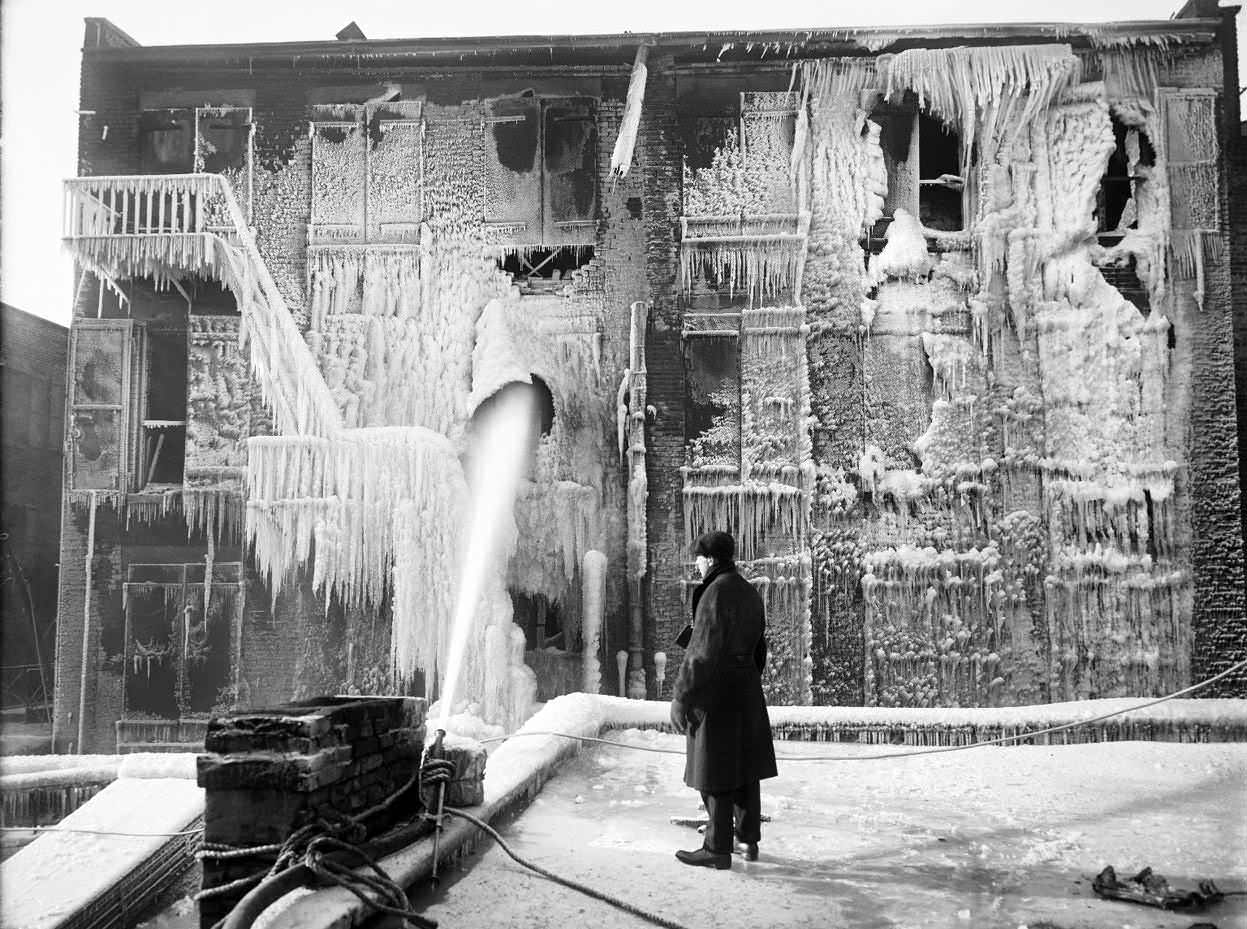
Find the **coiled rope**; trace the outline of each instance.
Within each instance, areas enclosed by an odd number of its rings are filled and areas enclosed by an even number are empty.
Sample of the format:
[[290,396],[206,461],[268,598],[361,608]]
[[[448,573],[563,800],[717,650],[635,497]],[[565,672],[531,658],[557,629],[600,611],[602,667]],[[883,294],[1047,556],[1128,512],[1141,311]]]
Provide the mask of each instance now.
[[[867,755],[789,755],[777,754],[777,759],[786,762],[847,761],[869,761],[912,757],[960,751],[1024,740],[1089,725],[1111,718],[1139,711],[1183,696],[1210,685],[1247,665],[1245,659],[1202,681],[1165,696],[1130,707],[1109,712],[1086,719],[957,746],[943,746],[908,751],[886,752]],[[630,744],[613,740],[554,731],[519,731],[509,736],[494,737],[478,740],[483,744],[505,741],[513,737],[551,736],[591,743],[598,743],[621,748],[665,754],[685,755],[687,750]]]

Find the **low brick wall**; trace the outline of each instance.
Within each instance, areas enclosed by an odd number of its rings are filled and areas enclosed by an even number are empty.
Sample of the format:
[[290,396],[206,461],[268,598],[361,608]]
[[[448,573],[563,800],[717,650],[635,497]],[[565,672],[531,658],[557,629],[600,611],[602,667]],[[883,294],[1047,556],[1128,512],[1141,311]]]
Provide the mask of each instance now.
[[[418,766],[424,742],[426,705],[422,698],[327,697],[211,720],[205,740],[206,753],[198,758],[198,784],[205,789],[205,843],[243,848],[283,842],[294,830],[317,819],[356,815],[382,801],[406,784]],[[204,859],[203,888],[211,889],[251,875],[264,866],[265,859]],[[206,929],[219,921],[250,888],[244,887],[200,901],[200,925]]]

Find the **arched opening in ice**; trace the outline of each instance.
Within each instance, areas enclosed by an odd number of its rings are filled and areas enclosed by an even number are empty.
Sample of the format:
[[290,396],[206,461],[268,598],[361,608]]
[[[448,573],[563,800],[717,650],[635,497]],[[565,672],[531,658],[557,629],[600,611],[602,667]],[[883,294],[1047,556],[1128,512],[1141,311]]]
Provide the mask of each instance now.
[[481,429],[481,424],[489,421],[494,410],[499,408],[512,395],[529,394],[531,398],[531,408],[536,412],[530,423],[528,440],[524,447],[524,460],[520,477],[531,480],[535,470],[540,439],[550,434],[554,424],[555,410],[553,396],[547,384],[538,376],[530,375],[531,383],[513,381],[504,385],[478,405],[472,416],[469,428],[467,447],[463,455],[463,462],[466,474],[472,474],[471,459],[474,454],[491,454],[490,449],[482,446],[478,439]]

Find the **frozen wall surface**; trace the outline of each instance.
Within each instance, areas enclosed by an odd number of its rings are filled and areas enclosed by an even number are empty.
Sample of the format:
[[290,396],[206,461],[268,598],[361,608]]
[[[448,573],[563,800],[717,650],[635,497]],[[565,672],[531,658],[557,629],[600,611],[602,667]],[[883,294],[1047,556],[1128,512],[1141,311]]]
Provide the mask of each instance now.
[[[96,742],[145,692],[121,673],[157,650],[178,688],[202,659],[190,631],[215,628],[212,673],[221,706],[341,691],[441,690],[465,548],[482,424],[507,395],[526,391],[536,403],[502,543],[472,612],[461,711],[510,727],[540,698],[582,686],[656,695],[655,653],[671,656],[693,584],[688,544],[709,528],[735,533],[742,567],[767,602],[771,648],[766,684],[772,702],[939,706],[1003,705],[1167,692],[1218,670],[1246,648],[1234,443],[1221,59],[1212,19],[1077,30],[1036,27],[994,36],[854,34],[704,46],[676,38],[508,49],[483,73],[436,44],[387,45],[351,63],[308,45],[307,71],[257,45],[244,82],[209,52],[87,48],[82,111],[112,128],[83,128],[83,177],[67,182],[66,237],[85,270],[74,328],[57,726]],[[207,616],[228,592],[229,622]]]
[[[741,539],[745,564],[769,602],[778,649],[768,685],[772,698],[893,705],[997,705],[1174,691],[1216,666],[1196,650],[1197,628],[1242,607],[1242,589],[1208,590],[1220,609],[1200,614],[1198,440],[1190,433],[1200,342],[1209,326],[1228,336],[1226,308],[1208,305],[1212,264],[1224,262],[1212,165],[1219,155],[1212,89],[1164,86],[1178,67],[1174,52],[1125,43],[1098,53],[1056,44],[904,51],[875,58],[804,61],[796,71],[799,93],[742,94],[740,133],[726,137],[705,168],[685,171],[683,285],[691,309],[683,327],[696,424],[689,429],[683,485],[686,541],[712,526],[731,526]],[[795,343],[786,346],[774,315],[776,302],[793,306]],[[813,574],[813,595],[788,608],[772,598],[809,587],[800,565]],[[798,242],[798,264],[777,263],[780,248]],[[777,177],[789,181],[790,199],[775,197]],[[785,559],[798,568],[789,579],[774,572]]]

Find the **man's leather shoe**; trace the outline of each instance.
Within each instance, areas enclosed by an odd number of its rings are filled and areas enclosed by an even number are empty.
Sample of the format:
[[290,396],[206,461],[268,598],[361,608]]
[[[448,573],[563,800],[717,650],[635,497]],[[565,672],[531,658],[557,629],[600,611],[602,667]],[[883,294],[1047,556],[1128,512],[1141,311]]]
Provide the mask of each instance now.
[[675,854],[678,860],[687,865],[713,868],[717,870],[731,869],[731,855],[711,852],[703,847],[692,851],[678,850]]
[[746,843],[737,841],[733,853],[742,855],[746,861],[756,861],[758,858],[758,848],[757,843]]

